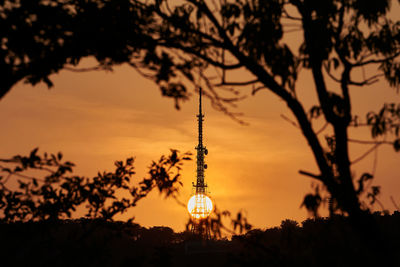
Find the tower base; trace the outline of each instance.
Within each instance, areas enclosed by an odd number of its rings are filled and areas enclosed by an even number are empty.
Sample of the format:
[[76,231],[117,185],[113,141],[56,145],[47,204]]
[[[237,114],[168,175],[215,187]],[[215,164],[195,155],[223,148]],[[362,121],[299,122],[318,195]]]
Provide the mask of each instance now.
[[199,236],[203,239],[209,240],[211,237],[210,225],[207,219],[207,218],[205,219],[192,219],[191,232],[195,235]]

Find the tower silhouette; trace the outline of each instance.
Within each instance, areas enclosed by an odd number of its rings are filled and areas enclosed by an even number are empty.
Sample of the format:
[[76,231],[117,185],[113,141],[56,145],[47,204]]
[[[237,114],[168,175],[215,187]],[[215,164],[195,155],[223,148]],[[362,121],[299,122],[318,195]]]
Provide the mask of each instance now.
[[196,172],[197,176],[196,183],[193,183],[193,187],[195,194],[191,198],[188,203],[189,211],[191,215],[192,219],[192,225],[191,230],[193,234],[199,235],[206,239],[210,238],[210,226],[208,222],[208,218],[212,210],[212,204],[211,200],[207,195],[207,185],[204,178],[204,171],[207,167],[204,161],[204,157],[208,154],[208,150],[203,144],[203,125],[204,115],[202,112],[202,89],[200,86],[199,91],[199,114],[197,115],[198,125],[198,144],[195,149],[197,150],[197,170]]

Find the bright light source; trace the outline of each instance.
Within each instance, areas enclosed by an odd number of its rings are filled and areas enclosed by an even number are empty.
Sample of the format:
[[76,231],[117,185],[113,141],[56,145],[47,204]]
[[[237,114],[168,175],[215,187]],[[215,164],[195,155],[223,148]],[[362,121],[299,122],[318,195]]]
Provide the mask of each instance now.
[[206,195],[202,194],[195,194],[189,199],[187,207],[190,214],[194,219],[204,219],[208,217],[211,213],[213,208],[213,204],[211,199]]

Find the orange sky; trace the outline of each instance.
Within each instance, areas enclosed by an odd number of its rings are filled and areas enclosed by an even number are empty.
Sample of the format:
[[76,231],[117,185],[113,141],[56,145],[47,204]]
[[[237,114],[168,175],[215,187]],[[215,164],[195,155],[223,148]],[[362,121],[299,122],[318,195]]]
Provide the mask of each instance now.
[[[183,104],[180,112],[174,109],[173,100],[161,97],[159,90],[152,82],[143,78],[132,69],[124,65],[111,72],[74,73],[67,71],[51,76],[55,86],[50,90],[43,84],[34,87],[20,83],[14,87],[0,102],[0,159],[17,154],[27,154],[37,145],[41,152],[63,152],[64,158],[76,163],[75,173],[80,175],[95,176],[97,171],[112,170],[114,161],[136,156],[137,179],[141,179],[151,161],[173,148],[194,153],[197,139],[197,127],[195,115],[197,111],[197,95]],[[299,207],[305,194],[310,192],[311,179],[298,174],[299,169],[317,172],[311,152],[299,130],[281,118],[281,114],[292,117],[284,103],[267,91],[261,91],[255,97],[251,96],[239,103],[238,111],[245,112],[243,118],[250,126],[243,126],[211,108],[209,101],[205,101],[204,142],[208,149],[206,179],[212,197],[220,208],[234,212],[246,210],[250,223],[257,227],[262,228],[279,225],[282,220],[288,218],[301,221],[307,218],[307,212]],[[139,203],[129,216],[135,215],[137,222],[145,226],[164,225],[183,231],[188,212],[171,200],[164,200],[155,192]],[[382,186],[381,200],[387,209],[394,210],[390,195],[400,204],[400,153],[395,153],[392,147],[381,147],[378,152],[378,162],[374,183]],[[364,118],[366,111],[379,109],[384,102],[400,102],[400,96],[383,81],[367,88],[352,88],[352,104],[355,112]],[[297,85],[299,96],[309,108],[315,99],[313,83],[309,73],[303,72]],[[191,192],[191,184],[195,179],[195,160],[184,165],[183,176],[184,185],[180,199],[186,202]],[[372,154],[363,161],[353,167],[357,178],[365,171],[371,171],[374,158]],[[353,159],[368,150],[369,146],[351,145],[351,155]],[[369,139],[369,131],[357,129],[350,132],[352,138]],[[89,58],[84,64],[95,64]]]

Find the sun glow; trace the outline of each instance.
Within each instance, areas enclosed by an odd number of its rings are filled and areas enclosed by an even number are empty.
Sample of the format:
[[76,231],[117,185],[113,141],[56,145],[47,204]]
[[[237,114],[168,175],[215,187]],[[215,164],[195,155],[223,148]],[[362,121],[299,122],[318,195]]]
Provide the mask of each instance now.
[[212,201],[207,195],[201,194],[195,194],[189,199],[187,207],[190,214],[194,219],[204,219],[208,217],[211,213],[213,209],[213,205]]

